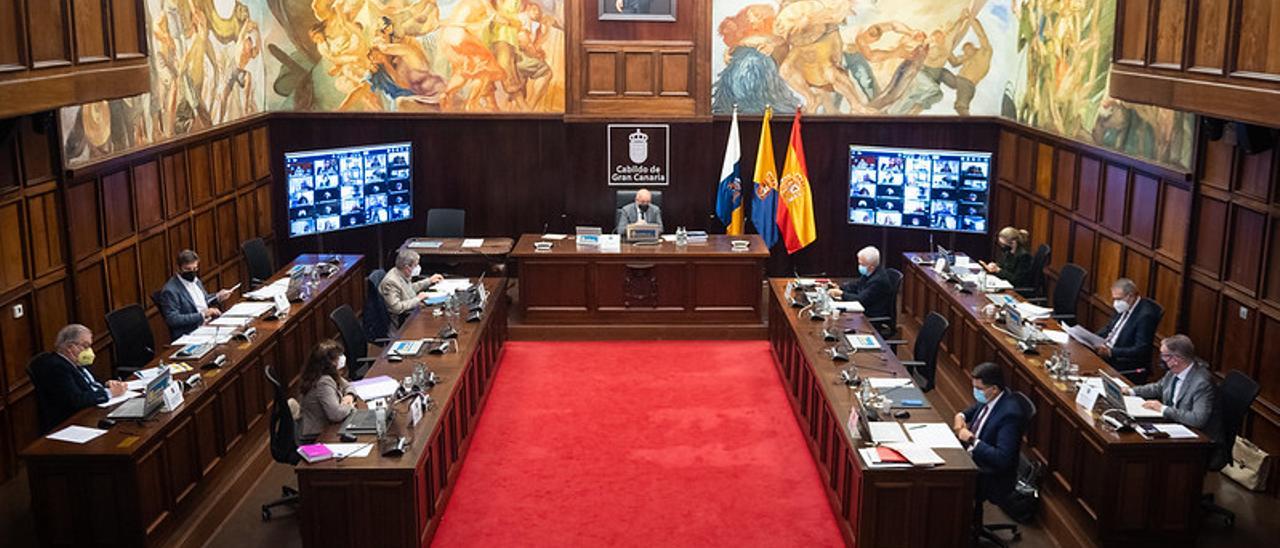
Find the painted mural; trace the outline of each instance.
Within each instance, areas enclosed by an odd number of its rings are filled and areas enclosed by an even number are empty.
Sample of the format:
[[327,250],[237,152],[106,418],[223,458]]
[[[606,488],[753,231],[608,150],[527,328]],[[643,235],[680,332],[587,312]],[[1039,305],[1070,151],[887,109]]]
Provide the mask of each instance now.
[[262,50],[262,23],[266,12],[264,0],[145,0],[148,21],[152,91],[139,96],[60,109],[65,160],[73,165],[235,120],[265,109],[265,68]]
[[564,0],[266,0],[274,20],[267,38],[269,59],[267,72],[271,89],[269,107],[276,110],[435,112],[563,112],[565,94]]

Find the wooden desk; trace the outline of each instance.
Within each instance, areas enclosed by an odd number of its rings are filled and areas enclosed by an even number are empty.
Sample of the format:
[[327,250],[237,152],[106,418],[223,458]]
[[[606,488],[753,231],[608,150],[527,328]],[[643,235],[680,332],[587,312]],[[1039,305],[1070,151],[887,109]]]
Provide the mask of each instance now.
[[[514,246],[514,240],[506,237],[484,238],[483,245],[477,248],[462,248],[463,238],[440,238],[416,237],[407,239],[397,250],[401,251],[408,250],[418,253],[423,263],[446,264],[466,264],[473,268],[464,269],[467,275],[479,275],[483,272],[490,271],[496,273],[504,272],[507,259]],[[431,242],[441,242],[441,246],[436,248],[414,247],[414,243]]]
[[[399,457],[381,457],[375,449],[369,457],[326,461],[314,464],[301,463],[295,468],[302,500],[299,518],[304,545],[310,547],[330,546],[339,547],[358,546],[383,547],[429,546],[453,487],[497,366],[506,337],[507,299],[504,290],[506,278],[484,280],[490,295],[481,321],[472,323],[454,321],[458,333],[459,352],[405,359],[400,362],[388,362],[384,355],[372,366],[366,378],[386,375],[398,380],[410,375],[416,363],[424,363],[442,379],[429,392],[436,405],[414,428],[408,425],[408,403],[397,404],[397,414],[388,432],[413,438],[409,450]],[[400,338],[433,338],[446,320],[432,315],[429,309],[422,309],[407,320],[400,332]],[[337,442],[338,425],[329,426],[318,439],[322,442]],[[373,442],[374,436],[360,436],[359,443]]]
[[[520,238],[511,255],[518,261],[521,323],[542,326],[573,324],[597,326],[616,324],[675,326],[673,331],[695,325],[747,324],[763,329],[763,314],[761,294],[765,264],[770,255],[758,235],[737,236],[711,235],[707,243],[679,247],[670,241],[648,246],[623,244],[619,252],[603,252],[597,247],[578,247],[573,239],[557,240],[550,251],[535,251],[533,243],[540,240],[540,235],[526,234]],[[750,240],[749,250],[731,251],[730,240]]]
[[[1043,365],[1043,357],[1023,355],[1013,338],[978,316],[978,310],[990,302],[983,294],[964,294],[942,280],[930,266],[916,263],[915,258],[932,258],[929,254],[906,253],[902,314],[920,323],[931,310],[946,316],[951,326],[940,353],[937,391],[958,407],[969,402],[971,385],[966,372],[979,362],[992,361],[1001,365],[1014,388],[1029,395],[1039,411],[1026,436],[1025,451],[1047,466],[1042,488],[1045,504],[1040,517],[1063,546],[1189,545],[1193,542],[1201,518],[1198,507],[1211,442],[1203,436],[1190,440],[1147,440],[1134,432],[1119,434],[1103,429],[1096,412],[1075,406],[1075,387],[1052,379]],[[1067,344],[1073,363],[1078,363],[1083,375],[1102,370],[1120,376],[1088,348],[1072,340]],[[1042,356],[1051,356],[1056,346],[1042,347]],[[1048,321],[1047,328],[1063,329],[1056,321]]]
[[[222,488],[237,475],[250,455],[259,454],[265,445],[271,389],[263,373],[263,365],[271,364],[282,379],[295,380],[313,343],[333,332],[327,317],[330,311],[344,303],[362,303],[364,284],[362,256],[339,256],[342,266],[336,274],[321,281],[312,299],[294,304],[285,320],[257,320],[257,334],[251,342],[234,341],[220,346],[194,365],[205,381],[185,393],[185,401],[176,412],[159,414],[144,423],[122,422],[83,446],[40,438],[21,452],[27,464],[36,529],[43,546],[157,546],[188,521],[197,501]],[[110,411],[94,407],[79,412],[58,428],[74,424],[93,427]],[[303,255],[275,275],[280,278],[293,264],[314,264],[332,256]],[[220,369],[202,371],[198,367],[220,354],[227,355],[227,363]],[[165,359],[176,349],[166,346],[161,353]],[[148,366],[159,365],[159,357]],[[174,377],[187,378],[189,372]]]
[[[977,467],[964,449],[937,449],[947,464],[931,468],[891,469],[869,469],[855,452],[858,446],[846,426],[854,400],[853,392],[838,379],[845,364],[830,360],[824,349],[833,344],[822,340],[823,322],[797,317],[798,310],[788,305],[785,294],[786,280],[770,280],[769,301],[769,339],[793,409],[810,448],[847,545],[863,547],[958,547],[970,545]],[[892,352],[863,352],[852,354],[849,364],[856,365],[861,377],[909,377],[909,373]],[[903,422],[940,422],[950,424],[951,418],[934,407],[910,410],[911,417]],[[838,325],[865,333],[877,333],[861,314],[843,313]]]

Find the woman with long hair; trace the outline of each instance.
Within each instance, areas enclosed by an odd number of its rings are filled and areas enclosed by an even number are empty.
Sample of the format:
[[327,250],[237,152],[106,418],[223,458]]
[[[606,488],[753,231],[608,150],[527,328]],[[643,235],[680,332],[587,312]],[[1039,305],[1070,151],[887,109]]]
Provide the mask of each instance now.
[[300,388],[302,395],[301,409],[302,423],[300,429],[302,439],[307,441],[315,439],[329,424],[338,423],[344,420],[354,409],[354,391],[340,372],[345,366],[346,358],[342,345],[334,340],[326,339],[317,344],[311,353],[301,377]]
[[1028,250],[1029,244],[1029,233],[1025,230],[1008,226],[999,231],[997,238],[1000,251],[995,262],[982,265],[988,272],[1011,283],[1015,287],[1028,287],[1033,284],[1032,257]]

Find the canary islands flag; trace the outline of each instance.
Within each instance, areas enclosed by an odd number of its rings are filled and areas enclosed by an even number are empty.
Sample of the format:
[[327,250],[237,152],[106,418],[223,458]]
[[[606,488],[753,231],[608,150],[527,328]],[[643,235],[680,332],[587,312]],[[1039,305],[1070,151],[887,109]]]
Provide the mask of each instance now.
[[751,217],[753,225],[764,241],[767,248],[771,248],[778,240],[778,227],[775,217],[777,206],[778,183],[770,127],[772,112],[771,108],[767,108],[763,117],[761,134],[753,179],[754,187]]
[[726,227],[726,235],[742,235],[744,227],[744,204],[742,198],[742,191],[740,165],[741,151],[737,118],[737,111],[735,106],[717,193],[716,210],[717,215]]
[[816,240],[816,233],[811,192],[801,137],[801,114],[798,108],[794,119],[780,185],[777,187],[780,199],[777,205],[777,223],[782,234],[789,254],[793,254]]

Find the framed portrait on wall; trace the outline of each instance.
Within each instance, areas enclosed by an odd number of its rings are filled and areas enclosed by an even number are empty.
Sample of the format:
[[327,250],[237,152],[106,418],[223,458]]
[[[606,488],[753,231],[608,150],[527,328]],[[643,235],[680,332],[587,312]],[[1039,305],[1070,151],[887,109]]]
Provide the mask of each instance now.
[[651,21],[672,22],[676,21],[676,8],[677,0],[599,0],[599,20],[641,21]]

